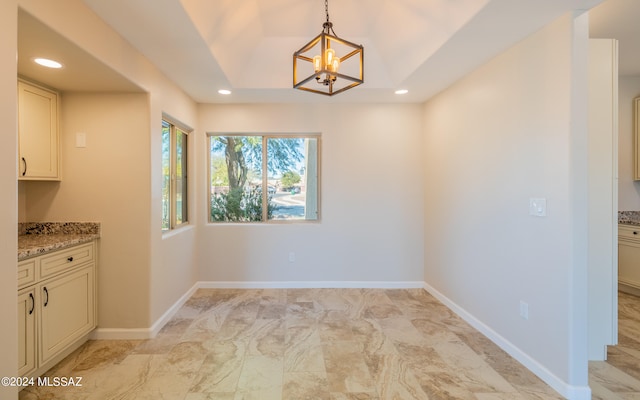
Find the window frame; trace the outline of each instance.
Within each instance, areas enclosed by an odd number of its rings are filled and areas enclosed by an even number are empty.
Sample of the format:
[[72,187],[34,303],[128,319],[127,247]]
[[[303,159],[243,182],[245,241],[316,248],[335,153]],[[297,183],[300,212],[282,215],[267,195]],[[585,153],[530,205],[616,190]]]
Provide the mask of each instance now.
[[[207,217],[207,223],[213,225],[253,225],[274,224],[319,223],[321,219],[321,145],[322,137],[321,133],[296,133],[298,132],[287,133],[224,132],[206,132],[207,158],[207,199],[206,203],[207,207],[206,213]],[[260,137],[262,144],[262,180],[261,184],[262,188],[262,220],[241,222],[235,221],[212,221],[211,216],[211,204],[212,200],[211,191],[211,161],[211,138],[220,136],[247,137]],[[316,219],[270,219],[267,217],[268,191],[268,179],[269,181],[267,145],[269,139],[316,139],[316,167],[317,171],[316,182]]]
[[[163,233],[171,232],[179,228],[189,225],[189,203],[191,196],[190,192],[189,171],[189,152],[190,141],[189,136],[193,129],[164,114],[163,114],[161,126],[164,134],[165,124],[169,127],[169,190],[168,212],[169,222],[168,227],[165,227],[164,214],[164,193],[162,194],[162,216],[161,229]],[[180,202],[182,211],[182,219],[179,223],[177,219],[178,213],[178,161],[178,134],[182,135],[183,142],[181,155],[182,161],[181,165],[182,179],[183,183],[180,185],[182,190],[182,197]],[[164,179],[165,175],[163,170],[162,175],[162,191],[164,191]],[[162,145],[164,145],[164,138],[161,138]]]

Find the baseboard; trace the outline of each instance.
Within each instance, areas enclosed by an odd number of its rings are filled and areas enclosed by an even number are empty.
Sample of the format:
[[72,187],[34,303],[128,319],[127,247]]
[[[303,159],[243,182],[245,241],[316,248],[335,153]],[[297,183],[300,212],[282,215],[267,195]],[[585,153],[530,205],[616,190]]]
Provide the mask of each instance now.
[[509,354],[560,394],[570,400],[591,400],[591,389],[587,386],[576,386],[570,385],[558,377],[534,359],[471,314],[434,288],[429,285],[425,282],[423,288],[468,323]]
[[627,282],[619,279],[618,284],[618,286],[619,290],[625,293],[637,296],[640,296],[640,288],[636,284]]
[[361,288],[384,289],[405,289],[414,288],[421,289],[425,285],[420,281],[325,281],[201,281],[197,283],[198,288],[217,289],[295,289],[318,288]]
[[91,335],[91,340],[142,340],[154,338],[162,328],[176,313],[200,286],[196,283],[183,295],[159,318],[155,322],[151,327],[147,328],[97,328]]

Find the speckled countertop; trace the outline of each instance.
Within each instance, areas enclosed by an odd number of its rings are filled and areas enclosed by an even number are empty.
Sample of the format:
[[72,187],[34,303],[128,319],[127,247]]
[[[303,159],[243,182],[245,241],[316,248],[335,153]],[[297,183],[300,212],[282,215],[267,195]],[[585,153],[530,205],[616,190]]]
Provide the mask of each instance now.
[[619,211],[618,214],[618,223],[621,224],[625,224],[629,225],[640,226],[640,211]]
[[42,223],[18,223],[18,261],[75,245],[89,242],[100,237],[100,224],[95,222],[46,222]]

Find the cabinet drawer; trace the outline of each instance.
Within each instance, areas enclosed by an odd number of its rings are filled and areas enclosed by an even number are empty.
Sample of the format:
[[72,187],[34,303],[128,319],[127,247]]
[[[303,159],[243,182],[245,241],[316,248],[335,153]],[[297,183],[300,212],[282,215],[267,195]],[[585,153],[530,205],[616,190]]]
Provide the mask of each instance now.
[[618,229],[618,233],[619,239],[628,240],[635,240],[640,241],[640,226],[623,225],[619,225]]
[[42,278],[48,277],[73,268],[80,265],[94,260],[94,250],[93,243],[82,245],[59,251],[47,256],[42,256],[40,263],[40,268],[39,277]]
[[18,263],[18,288],[20,289],[36,282],[36,259],[32,259]]

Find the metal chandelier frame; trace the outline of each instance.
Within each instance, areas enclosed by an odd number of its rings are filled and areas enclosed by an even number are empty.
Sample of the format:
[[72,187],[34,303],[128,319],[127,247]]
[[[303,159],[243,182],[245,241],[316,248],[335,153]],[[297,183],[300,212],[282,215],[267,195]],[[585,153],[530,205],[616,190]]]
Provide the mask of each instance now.
[[[323,29],[321,33],[300,49],[293,54],[293,88],[329,96],[340,93],[364,83],[364,47],[338,37],[333,30],[333,24],[329,21],[328,0],[325,0],[326,21],[323,25]],[[351,59],[351,65],[355,59],[359,63],[357,76],[351,76],[338,70]],[[315,72],[306,77],[299,79],[299,69],[308,67],[308,62]],[[328,55],[327,51],[333,51],[338,64],[331,64],[326,60],[332,58]],[[335,55],[336,45],[347,54],[341,56]],[[308,55],[311,51],[317,48],[320,43],[320,55]],[[335,84],[338,79],[349,81],[346,85]],[[320,56],[320,65],[315,64]]]

